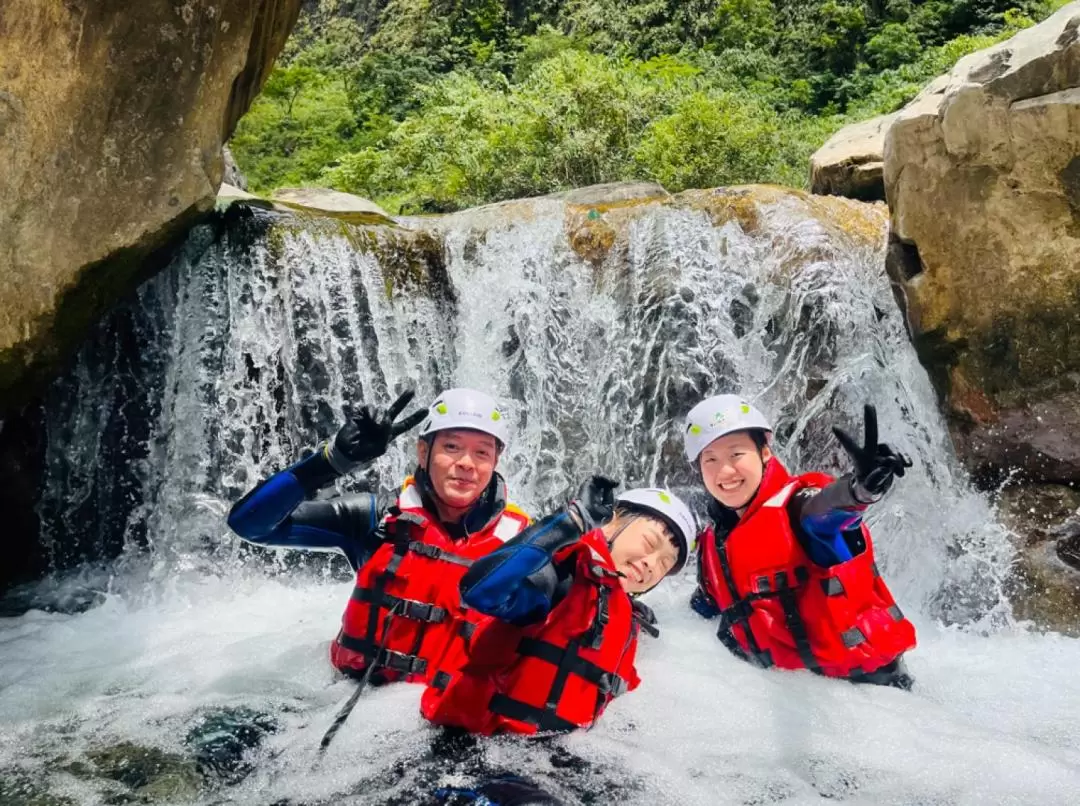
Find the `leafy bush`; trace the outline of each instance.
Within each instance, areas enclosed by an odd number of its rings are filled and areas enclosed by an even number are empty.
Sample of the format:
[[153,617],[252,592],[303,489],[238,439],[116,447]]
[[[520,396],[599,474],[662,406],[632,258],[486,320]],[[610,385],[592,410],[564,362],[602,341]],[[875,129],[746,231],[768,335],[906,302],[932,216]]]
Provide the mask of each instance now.
[[561,0],[311,0],[279,66],[238,128],[232,144],[238,162],[257,191],[290,184],[319,183],[371,197],[393,211],[445,211],[501,199],[620,179],[655,179],[670,189],[758,181],[804,185],[809,155],[842,125],[897,109],[964,55],[988,46],[1056,10],[1060,0],[938,0]]

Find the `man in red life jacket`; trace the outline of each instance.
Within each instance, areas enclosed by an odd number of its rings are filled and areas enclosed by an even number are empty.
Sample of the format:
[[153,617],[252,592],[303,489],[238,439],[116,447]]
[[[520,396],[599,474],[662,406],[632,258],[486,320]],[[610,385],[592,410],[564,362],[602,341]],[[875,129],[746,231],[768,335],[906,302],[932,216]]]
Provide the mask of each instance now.
[[[260,545],[343,552],[357,573],[355,587],[330,653],[333,665],[346,674],[362,677],[369,664],[376,683],[402,679],[426,683],[445,653],[460,655],[468,620],[460,605],[457,583],[472,561],[496,549],[529,524],[528,516],[506,500],[506,484],[494,469],[510,435],[506,419],[490,396],[470,389],[451,389],[439,395],[426,412],[417,412],[396,423],[414,394],[409,390],[384,412],[365,406],[314,454],[266,479],[233,506],[228,525],[244,539]],[[321,488],[384,454],[390,441],[422,422],[415,473],[404,481],[395,503],[385,507],[370,493],[311,500]]]
[[834,433],[855,462],[855,471],[838,479],[817,472],[792,477],[768,447],[772,430],[763,414],[736,395],[721,395],[704,400],[690,411],[684,435],[687,458],[696,466],[712,499],[709,510],[712,522],[698,541],[699,586],[690,603],[703,617],[720,617],[717,635],[731,652],[759,666],[809,670],[828,676],[909,689],[913,682],[900,656],[916,644],[915,629],[901,613],[877,568],[870,534],[862,522],[863,512],[886,493],[895,477],[902,477],[910,461],[878,440],[876,410],[866,405],[864,446],[834,427]]
[[657,634],[650,610],[630,597],[647,591],[685,564],[696,526],[689,508],[668,490],[653,488],[631,490],[614,499],[615,482],[597,475],[584,484],[578,498],[565,509],[534,524],[497,551],[475,562],[460,582],[463,603],[489,617],[480,620],[468,646],[468,660],[439,671],[423,694],[421,711],[429,721],[482,734],[564,731],[591,726],[614,697],[639,685],[634,665],[639,628]]

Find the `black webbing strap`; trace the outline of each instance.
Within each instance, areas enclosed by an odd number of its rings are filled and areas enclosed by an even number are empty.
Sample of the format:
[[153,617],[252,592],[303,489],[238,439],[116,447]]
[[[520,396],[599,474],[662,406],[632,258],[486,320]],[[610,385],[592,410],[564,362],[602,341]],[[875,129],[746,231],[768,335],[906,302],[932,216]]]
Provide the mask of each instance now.
[[439,691],[444,691],[451,681],[453,677],[448,673],[439,670],[434,676],[431,683],[432,687]]
[[[347,719],[370,680],[377,665],[370,661],[356,688],[343,707],[339,711],[330,727],[322,738],[318,752],[320,758],[326,750],[336,734]],[[383,643],[376,647],[373,654],[377,657],[385,652],[385,642],[388,636],[391,623],[396,613],[394,609],[390,609],[387,613],[383,625]],[[348,637],[342,633],[339,637],[339,642]]]
[[776,594],[784,613],[786,626],[795,641],[796,649],[804,666],[811,671],[818,674],[823,674],[820,665],[813,654],[805,624],[798,610],[796,599],[796,589],[790,585],[786,572],[780,571],[775,576]]
[[427,660],[417,656],[386,649],[377,644],[344,633],[340,633],[338,640],[339,644],[345,648],[363,655],[369,664],[375,664],[398,672],[421,675],[425,673],[427,668]]
[[[422,526],[426,525],[424,519],[412,513],[402,512],[394,506],[389,513],[393,517],[391,538],[393,547],[393,554],[385,570],[376,576],[369,594],[362,588],[355,588],[351,597],[364,602],[357,596],[371,596],[367,627],[363,643],[372,648],[369,653],[372,658],[378,654],[374,648],[378,646],[379,609],[391,609],[383,606],[387,599],[385,591],[386,585],[395,575],[409,548],[411,525]],[[354,641],[359,640],[351,636],[342,636]]]
[[610,593],[609,589],[603,586],[598,586],[598,594],[596,615],[588,631],[580,638],[581,644],[590,649],[599,649],[603,641],[604,632],[609,622],[609,603],[608,598]]
[[[575,645],[573,654],[568,663],[569,672],[574,674],[597,686],[603,695],[618,696],[628,690],[628,683],[619,675],[609,672],[592,662],[577,655]],[[534,657],[561,668],[565,657],[570,651],[570,646],[565,650],[551,643],[532,638],[522,638],[518,646],[518,654],[524,657]]]
[[410,526],[425,527],[427,523],[424,518],[409,512],[400,512],[396,517],[393,524],[394,528],[393,540],[393,556],[387,566],[385,574],[391,576],[395,575],[403,559],[410,549]]
[[358,602],[365,603],[386,609],[396,608],[396,614],[417,621],[432,623],[440,623],[446,620],[449,614],[447,610],[430,603],[409,599],[402,598],[386,592],[380,588],[364,588],[356,587],[352,592],[351,599]]
[[558,716],[552,711],[546,709],[538,708],[514,699],[502,693],[497,693],[492,696],[488,706],[489,710],[496,714],[534,725],[540,730],[547,731],[567,732],[576,730],[579,726]]
[[427,544],[417,541],[413,541],[408,544],[408,551],[426,557],[462,566],[468,568],[473,564],[473,560],[451,553],[439,547]]
[[[722,618],[717,633],[719,640],[734,654],[764,668],[772,665],[771,655],[767,652],[763,652],[754,635],[753,631],[748,623],[749,612],[745,618],[735,623]],[[727,538],[716,540],[716,551],[722,574],[728,592],[728,596],[734,603],[731,607],[738,607],[740,603],[738,592],[727,556],[726,543]],[[738,622],[746,637],[750,652],[745,651],[735,637],[731,627]]]

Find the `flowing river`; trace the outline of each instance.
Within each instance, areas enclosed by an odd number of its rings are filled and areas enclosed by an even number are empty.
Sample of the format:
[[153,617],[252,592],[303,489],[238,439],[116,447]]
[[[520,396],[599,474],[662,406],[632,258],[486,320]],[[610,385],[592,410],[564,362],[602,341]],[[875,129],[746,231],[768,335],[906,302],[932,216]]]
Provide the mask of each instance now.
[[[718,198],[741,215],[718,215],[703,191],[695,202],[571,208],[559,198],[508,204],[380,230],[237,209],[193,231],[181,255],[97,330],[48,400],[46,476],[39,505],[44,535],[62,572],[18,594],[35,608],[0,621],[0,803],[431,804],[435,787],[469,785],[481,769],[525,774],[571,803],[712,804],[1073,804],[1080,798],[1080,642],[1015,623],[1002,589],[1014,552],[988,501],[968,487],[884,274],[884,210],[775,192],[749,206],[736,192]],[[793,469],[846,469],[830,425],[860,430],[863,402],[877,405],[883,439],[914,459],[914,467],[870,517],[884,574],[921,638],[908,663],[918,682],[911,693],[752,668],[730,656],[714,637],[715,627],[688,610],[694,569],[647,595],[661,622],[661,638],[640,641],[640,688],[613,703],[594,730],[553,740],[486,739],[459,757],[437,753],[438,734],[418,716],[419,686],[395,685],[367,691],[324,758],[315,756],[319,739],[355,684],[335,677],[326,655],[352,585],[343,559],[246,547],[224,524],[228,507],[250,486],[335,431],[343,406],[363,400],[383,403],[411,383],[422,402],[451,384],[485,388],[504,402],[516,429],[501,466],[516,501],[535,514],[547,513],[596,468],[633,483],[664,483],[689,494],[695,482],[682,454],[679,425],[692,404],[707,394],[741,390],[773,417],[781,457]],[[223,772],[206,763],[204,725],[224,714],[247,724],[244,759]],[[403,438],[389,454],[344,488],[391,487],[409,470],[413,439]]]

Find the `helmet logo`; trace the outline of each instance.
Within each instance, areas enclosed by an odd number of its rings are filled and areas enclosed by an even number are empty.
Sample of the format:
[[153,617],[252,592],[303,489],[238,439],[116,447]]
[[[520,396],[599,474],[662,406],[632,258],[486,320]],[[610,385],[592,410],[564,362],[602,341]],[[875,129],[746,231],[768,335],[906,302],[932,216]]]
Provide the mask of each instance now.
[[502,419],[502,415],[498,410],[494,410],[491,415],[491,420],[496,422]]
[[702,430],[699,425],[693,424],[690,428],[690,433],[696,435],[700,434]]
[[447,414],[448,410],[447,406],[443,403],[441,403],[436,405],[436,411],[440,414],[444,415]]
[[742,403],[740,409],[741,407],[741,413],[745,415],[745,414],[749,414],[751,410],[749,405],[745,403]]
[[672,502],[671,497],[667,493],[660,491],[658,495],[661,501],[666,504],[671,504]]

